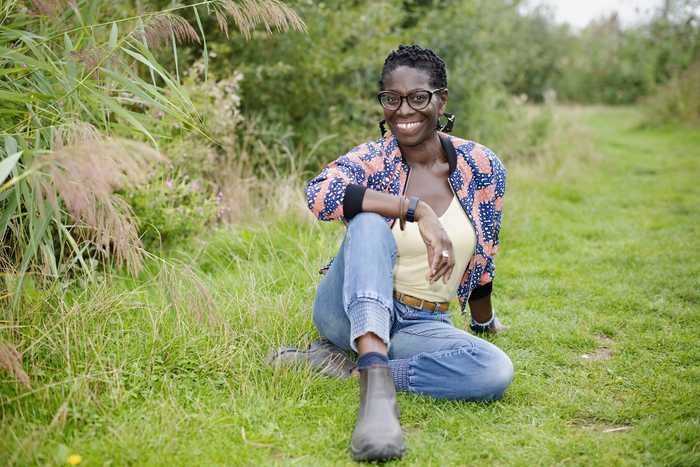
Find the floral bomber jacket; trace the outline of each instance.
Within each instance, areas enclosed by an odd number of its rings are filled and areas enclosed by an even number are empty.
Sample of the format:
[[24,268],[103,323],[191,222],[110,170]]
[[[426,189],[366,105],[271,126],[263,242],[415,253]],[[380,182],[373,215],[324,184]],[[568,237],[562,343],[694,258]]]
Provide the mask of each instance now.
[[[479,288],[479,296],[490,294],[494,273],[494,257],[498,249],[506,173],[504,166],[497,156],[487,147],[474,142],[439,133],[443,148],[448,157],[450,175],[448,180],[475,231],[477,241],[475,249],[458,287],[457,294],[463,313],[473,291]],[[402,155],[396,138],[389,131],[384,137],[358,146],[329,164],[308,183],[305,189],[309,208],[319,220],[339,220],[348,221],[344,212],[344,202],[347,189],[350,185],[357,185],[378,191],[397,195],[404,192],[410,169]],[[393,223],[394,219],[386,219],[389,224]]]

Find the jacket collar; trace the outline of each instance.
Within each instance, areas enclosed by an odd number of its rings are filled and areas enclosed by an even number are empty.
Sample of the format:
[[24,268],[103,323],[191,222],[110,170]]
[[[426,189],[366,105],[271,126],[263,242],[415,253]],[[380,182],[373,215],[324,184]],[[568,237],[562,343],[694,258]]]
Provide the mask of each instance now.
[[[452,174],[456,168],[457,164],[457,156],[456,151],[450,137],[446,133],[438,132],[442,147],[447,156],[449,167],[449,173]],[[394,135],[389,130],[384,139],[383,149],[386,156],[392,159],[399,158],[403,161],[406,162],[400,150],[398,141]]]

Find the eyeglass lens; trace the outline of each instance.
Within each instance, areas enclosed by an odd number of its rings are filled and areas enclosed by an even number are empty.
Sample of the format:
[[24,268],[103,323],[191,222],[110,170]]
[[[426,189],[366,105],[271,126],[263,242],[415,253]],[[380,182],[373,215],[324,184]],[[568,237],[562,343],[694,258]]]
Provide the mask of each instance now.
[[431,92],[422,90],[420,91],[415,91],[404,97],[396,93],[390,92],[384,92],[380,94],[380,102],[382,106],[389,110],[395,110],[399,108],[404,98],[406,99],[410,107],[416,110],[421,110],[429,104],[431,96]]

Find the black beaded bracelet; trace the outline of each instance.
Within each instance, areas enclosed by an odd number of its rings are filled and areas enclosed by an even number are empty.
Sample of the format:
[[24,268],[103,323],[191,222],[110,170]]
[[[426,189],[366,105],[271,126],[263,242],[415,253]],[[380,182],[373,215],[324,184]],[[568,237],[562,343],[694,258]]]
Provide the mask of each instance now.
[[415,222],[415,215],[419,199],[418,197],[411,197],[409,201],[408,209],[406,215],[406,221],[411,222]]

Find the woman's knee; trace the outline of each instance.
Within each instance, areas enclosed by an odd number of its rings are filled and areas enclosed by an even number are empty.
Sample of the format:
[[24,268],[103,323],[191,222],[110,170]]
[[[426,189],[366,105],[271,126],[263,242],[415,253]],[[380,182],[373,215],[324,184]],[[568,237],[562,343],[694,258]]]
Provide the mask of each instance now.
[[373,244],[379,246],[389,249],[394,254],[396,249],[396,244],[389,225],[384,217],[378,214],[369,212],[362,212],[353,217],[348,226],[347,230],[347,234],[350,239],[360,239],[364,248],[371,249]]
[[379,236],[383,234],[391,234],[390,228],[385,218],[378,214],[369,212],[362,212],[353,217],[348,226],[348,231],[352,236],[361,235],[365,235],[371,238]]
[[384,217],[379,214],[371,212],[361,212],[356,215],[350,220],[349,227],[356,228],[378,228],[387,227],[388,225]]
[[499,349],[492,362],[484,376],[485,380],[485,392],[486,400],[497,400],[501,399],[504,393],[511,383],[514,375],[514,368],[511,360],[504,352]]
[[428,394],[437,398],[472,401],[491,401],[500,399],[512,381],[514,372],[512,363],[506,354],[495,346],[484,341],[479,347],[471,344],[439,352],[419,354],[412,363],[415,367],[414,372],[415,376],[410,386],[415,392]]
[[481,363],[479,372],[474,372],[467,369],[468,367],[473,369],[473,360],[470,358],[464,360],[465,372],[461,375],[462,383],[461,385],[462,393],[459,399],[475,401],[493,401],[501,399],[506,390],[510,385],[513,379],[514,373],[514,368],[511,360],[505,353],[493,345],[488,353],[488,357]]

